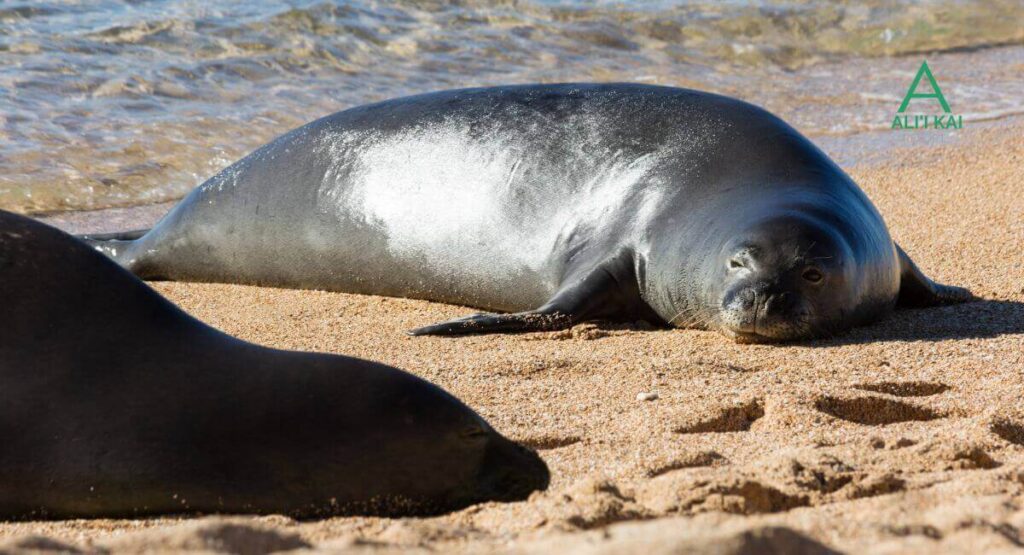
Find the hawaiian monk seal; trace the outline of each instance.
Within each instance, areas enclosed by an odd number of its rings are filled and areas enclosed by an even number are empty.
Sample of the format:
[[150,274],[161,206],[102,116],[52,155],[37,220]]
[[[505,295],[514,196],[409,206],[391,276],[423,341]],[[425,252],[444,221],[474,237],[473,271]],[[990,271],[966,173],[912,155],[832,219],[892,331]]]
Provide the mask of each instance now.
[[587,319],[644,320],[678,326],[716,329],[742,341],[788,340],[828,335],[877,319],[897,305],[924,306],[971,299],[967,290],[933,283],[891,239],[880,214],[856,184],[819,149],[781,120],[762,109],[731,98],[684,89],[630,84],[559,84],[456,90],[403,98],[349,109],[303,126],[262,147],[197,188],[148,233],[134,241],[92,240],[93,245],[145,278],[235,282],[420,298],[513,313],[479,314],[414,330],[412,334],[449,334],[559,329]]
[[122,517],[172,513],[283,513],[299,517],[357,514],[407,515],[436,513],[487,500],[516,500],[548,485],[549,471],[536,454],[505,439],[460,401],[424,380],[385,365],[348,357],[274,350],[237,340],[196,321],[108,259],[62,232],[17,215],[0,212],[0,462],[0,519]]

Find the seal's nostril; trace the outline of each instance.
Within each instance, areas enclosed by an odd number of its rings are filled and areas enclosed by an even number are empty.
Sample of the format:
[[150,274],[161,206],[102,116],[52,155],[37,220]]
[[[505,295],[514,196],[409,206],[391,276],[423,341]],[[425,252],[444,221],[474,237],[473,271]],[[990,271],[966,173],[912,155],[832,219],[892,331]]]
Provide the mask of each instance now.
[[741,308],[746,311],[754,309],[757,305],[757,295],[754,291],[747,290],[741,293],[739,297]]
[[769,315],[779,315],[784,313],[791,304],[792,296],[789,292],[783,292],[768,296],[764,303],[764,314]]

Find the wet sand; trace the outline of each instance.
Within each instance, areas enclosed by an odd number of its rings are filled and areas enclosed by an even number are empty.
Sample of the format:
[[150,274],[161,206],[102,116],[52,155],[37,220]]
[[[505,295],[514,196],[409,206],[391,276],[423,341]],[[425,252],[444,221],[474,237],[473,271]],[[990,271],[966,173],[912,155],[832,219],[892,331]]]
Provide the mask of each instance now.
[[[231,334],[272,347],[340,353],[379,360],[428,378],[464,400],[507,436],[537,448],[553,472],[551,488],[521,503],[479,505],[447,516],[425,519],[340,518],[299,523],[283,517],[0,523],[0,544],[30,546],[42,536],[79,548],[238,550],[261,551],[302,547],[340,551],[651,553],[780,549],[787,552],[937,553],[1013,549],[1024,545],[1024,313],[1024,124],[1013,121],[997,127],[966,129],[953,144],[892,151],[887,161],[847,168],[883,213],[895,238],[933,279],[970,288],[985,300],[965,305],[898,312],[880,323],[831,340],[784,346],[736,345],[715,332],[586,324],[563,332],[447,339],[406,337],[403,330],[470,312],[460,307],[408,300],[227,285],[157,283],[153,286],[195,316]],[[87,217],[71,215],[50,220],[76,230],[98,225]],[[143,225],[161,210],[153,211],[128,223]]]

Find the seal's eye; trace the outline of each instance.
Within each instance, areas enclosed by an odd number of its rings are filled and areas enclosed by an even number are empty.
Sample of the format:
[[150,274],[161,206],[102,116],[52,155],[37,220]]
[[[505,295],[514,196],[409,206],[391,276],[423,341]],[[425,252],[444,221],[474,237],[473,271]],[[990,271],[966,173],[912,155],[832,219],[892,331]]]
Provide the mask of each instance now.
[[479,439],[483,439],[487,437],[488,433],[483,427],[475,426],[470,426],[462,430],[460,434],[461,437],[472,440]]
[[821,271],[815,268],[808,268],[802,273],[802,277],[806,280],[812,283],[819,283],[824,277]]
[[731,258],[728,265],[730,269],[737,269],[745,267],[745,265],[741,259],[737,258]]

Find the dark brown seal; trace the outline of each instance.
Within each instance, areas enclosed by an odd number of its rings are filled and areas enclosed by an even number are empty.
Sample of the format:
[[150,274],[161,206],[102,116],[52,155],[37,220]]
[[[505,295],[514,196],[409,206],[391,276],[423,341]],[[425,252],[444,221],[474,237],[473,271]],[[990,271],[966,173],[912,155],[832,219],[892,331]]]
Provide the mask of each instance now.
[[236,339],[196,321],[102,255],[68,235],[23,217],[0,211],[0,470],[0,518],[123,517],[171,513],[283,513],[299,517],[357,514],[405,515],[438,513],[481,501],[521,499],[548,484],[548,469],[536,454],[507,440],[456,398],[427,382],[392,367],[350,357],[273,350]]

